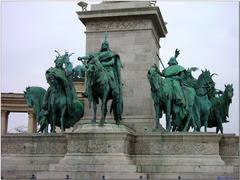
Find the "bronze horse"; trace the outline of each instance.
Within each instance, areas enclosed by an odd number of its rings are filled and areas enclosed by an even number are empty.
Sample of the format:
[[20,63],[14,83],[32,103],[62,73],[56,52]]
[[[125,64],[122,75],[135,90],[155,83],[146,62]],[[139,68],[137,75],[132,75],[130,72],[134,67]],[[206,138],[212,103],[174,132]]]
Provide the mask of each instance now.
[[[175,101],[174,97],[175,95],[172,89],[171,83],[169,79],[163,79],[159,70],[157,66],[155,65],[149,69],[148,74],[148,78],[150,83],[151,89],[151,93],[154,103],[155,111],[156,115],[155,120],[155,129],[159,129],[159,118],[163,117],[162,116],[163,111],[164,112],[166,113],[166,127],[167,131],[171,131],[171,124],[173,124],[174,128],[173,129],[179,128],[179,127],[181,123],[184,118],[186,122],[186,126],[181,127],[181,130],[187,130],[188,124],[191,123],[194,127],[195,130],[197,127],[195,123],[193,115],[194,111],[193,107],[195,102],[195,99],[196,95],[194,89],[186,86],[182,88],[186,98],[186,100],[188,103],[188,110],[185,110],[182,106],[177,104]],[[171,121],[171,116],[172,118],[172,123]]]
[[223,133],[223,128],[222,123],[228,122],[227,119],[227,118],[229,114],[229,107],[232,101],[233,93],[233,85],[227,84],[229,85],[225,85],[225,90],[222,95],[218,96],[220,97],[215,97],[211,99],[212,103],[211,113],[210,114],[208,123],[208,127],[216,127],[216,133],[220,132]]
[[[111,88],[110,85],[109,78],[105,68],[103,66],[100,62],[98,58],[94,56],[91,56],[86,65],[86,69],[87,69],[86,73],[87,81],[87,94],[91,107],[91,102],[93,105],[93,116],[92,123],[96,123],[96,118],[97,104],[99,104],[99,98],[101,101],[101,112],[100,127],[101,125],[102,127],[105,122],[105,120],[107,112],[107,102],[111,99],[112,99],[112,103],[111,107],[110,112],[113,111],[115,116],[117,107],[116,102],[114,102],[115,98]],[[116,117],[114,117],[116,121],[116,124],[120,124],[120,118]]]

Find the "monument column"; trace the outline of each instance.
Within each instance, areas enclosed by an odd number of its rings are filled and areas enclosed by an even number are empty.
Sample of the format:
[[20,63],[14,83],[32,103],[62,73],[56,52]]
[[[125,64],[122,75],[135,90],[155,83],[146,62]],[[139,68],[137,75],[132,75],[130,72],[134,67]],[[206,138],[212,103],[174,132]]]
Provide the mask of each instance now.
[[[111,50],[119,54],[124,66],[122,72],[121,72],[123,84],[123,93],[124,109],[123,116],[124,122],[127,126],[131,127],[140,132],[151,131],[154,126],[154,114],[153,103],[151,97],[151,92],[149,83],[147,77],[147,71],[154,63],[158,64],[158,60],[157,56],[160,47],[159,42],[160,38],[165,36],[167,32],[159,7],[154,7],[147,1],[134,1],[130,2],[116,1],[104,1],[99,4],[92,5],[90,11],[85,11],[77,12],[80,20],[86,27],[86,53],[95,52],[100,50],[101,44],[104,39],[104,32],[108,31],[108,39]],[[85,102],[85,118],[92,119],[92,109],[89,110],[87,102]]]
[[7,133],[8,123],[8,118],[9,112],[4,110],[1,110],[1,135],[3,135]]
[[37,131],[37,122],[35,117],[35,113],[34,115],[33,111],[28,111],[28,133],[36,133]]

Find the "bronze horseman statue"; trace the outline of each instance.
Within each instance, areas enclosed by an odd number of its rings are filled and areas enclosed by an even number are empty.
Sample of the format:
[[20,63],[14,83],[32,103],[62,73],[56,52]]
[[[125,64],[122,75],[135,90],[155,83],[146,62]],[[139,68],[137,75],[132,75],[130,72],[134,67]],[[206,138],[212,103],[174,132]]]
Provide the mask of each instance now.
[[155,120],[155,129],[159,129],[159,121],[164,111],[166,114],[166,129],[169,131],[188,131],[192,126],[195,131],[199,131],[203,125],[206,133],[208,127],[216,127],[217,134],[219,130],[223,133],[222,123],[227,122],[228,112],[230,103],[233,96],[233,85],[225,85],[225,91],[223,92],[216,89],[214,81],[212,79],[213,74],[212,74],[207,70],[201,72],[197,80],[193,77],[191,72],[196,70],[199,68],[190,68],[186,69],[179,65],[176,59],[180,53],[178,49],[176,49],[174,57],[171,57],[168,63],[169,66],[161,72],[155,64],[149,70],[147,75],[150,83],[152,96],[154,103],[155,111],[156,115]]
[[76,72],[73,77],[73,73],[77,71],[74,71],[72,64],[69,60],[70,55],[66,52],[64,55],[60,55],[57,51],[58,55],[55,60],[55,66],[48,69],[45,74],[47,82],[50,86],[46,91],[40,87],[27,87],[24,93],[25,98],[27,102],[28,106],[33,107],[38,124],[40,124],[40,132],[48,132],[48,125],[50,124],[51,128],[51,132],[56,132],[55,129],[57,125],[61,128],[61,132],[64,132],[66,128],[72,127],[83,115],[83,104],[77,97],[76,91],[73,84],[73,78],[76,77]]
[[93,104],[93,116],[92,123],[96,123],[96,115],[97,105],[99,102],[99,98],[102,101],[100,125],[103,125],[105,123],[105,119],[107,112],[107,104],[108,100],[112,99],[112,103],[111,105],[110,112],[114,111],[113,112],[116,124],[121,124],[123,108],[122,89],[121,72],[122,64],[119,55],[110,50],[109,43],[107,40],[107,35],[105,32],[105,39],[102,44],[99,52],[92,53],[84,57],[77,58],[82,61],[85,66],[86,70],[86,89],[85,96],[88,98],[90,105]]

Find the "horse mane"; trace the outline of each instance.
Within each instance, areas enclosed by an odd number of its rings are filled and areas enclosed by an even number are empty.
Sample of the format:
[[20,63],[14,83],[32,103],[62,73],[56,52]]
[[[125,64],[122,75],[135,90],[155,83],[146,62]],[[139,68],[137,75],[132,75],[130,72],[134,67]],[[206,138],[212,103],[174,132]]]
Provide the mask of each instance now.
[[35,86],[30,86],[32,87],[27,87],[26,89],[26,93],[32,95],[33,99],[34,98],[33,100],[42,99],[46,92],[46,90],[44,88]]

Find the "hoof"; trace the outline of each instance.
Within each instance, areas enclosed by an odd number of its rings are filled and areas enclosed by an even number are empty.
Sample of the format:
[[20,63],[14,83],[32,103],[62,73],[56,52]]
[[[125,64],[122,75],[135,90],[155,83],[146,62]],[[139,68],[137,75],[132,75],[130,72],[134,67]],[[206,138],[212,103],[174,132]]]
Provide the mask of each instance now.
[[96,124],[96,120],[91,120],[92,125],[93,124]]
[[99,126],[102,127],[104,126],[104,123],[100,123]]

